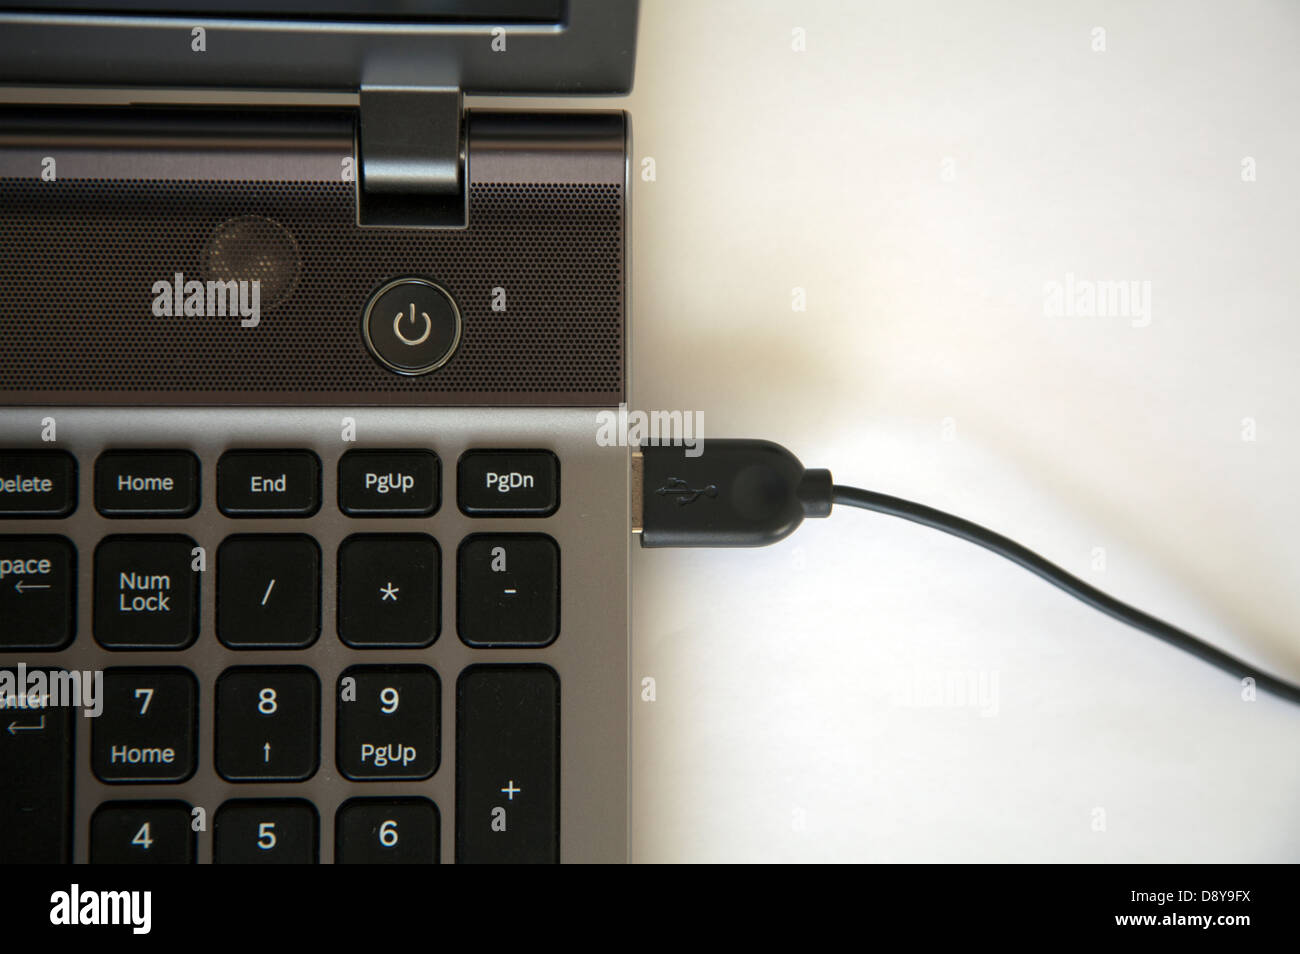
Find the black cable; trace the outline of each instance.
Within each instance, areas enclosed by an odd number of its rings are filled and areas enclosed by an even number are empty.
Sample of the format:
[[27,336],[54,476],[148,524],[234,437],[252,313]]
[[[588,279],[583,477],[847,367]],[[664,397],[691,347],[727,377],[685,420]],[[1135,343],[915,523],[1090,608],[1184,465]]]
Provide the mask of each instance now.
[[1021,566],[1097,610],[1183,650],[1241,679],[1252,678],[1256,687],[1300,705],[1300,687],[1263,672],[1184,631],[1109,596],[1006,537],[961,518],[904,499],[834,484],[829,470],[805,468],[795,455],[782,446],[763,440],[711,439],[700,446],[642,445],[633,457],[632,525],[643,547],[752,547],[769,545],[791,534],[805,518],[827,517],[836,503],[903,518],[975,543]]
[[1046,560],[1027,548],[999,534],[959,517],[903,499],[857,488],[833,485],[832,502],[902,518],[955,536],[985,548],[1019,565],[1095,609],[1195,656],[1241,679],[1251,677],[1257,687],[1300,705],[1300,687],[1260,671],[1247,663],[1212,646],[1190,634],[1108,595]]

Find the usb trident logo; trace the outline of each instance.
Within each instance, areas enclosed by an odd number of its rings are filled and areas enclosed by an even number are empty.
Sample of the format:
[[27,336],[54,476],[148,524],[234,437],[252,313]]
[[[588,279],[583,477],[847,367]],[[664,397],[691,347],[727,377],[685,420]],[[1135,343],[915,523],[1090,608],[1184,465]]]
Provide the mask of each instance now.
[[709,484],[702,488],[692,488],[686,480],[674,477],[669,477],[664,485],[657,489],[656,493],[662,496],[676,496],[678,505],[682,506],[692,503],[703,495],[715,499],[718,492],[715,484]]

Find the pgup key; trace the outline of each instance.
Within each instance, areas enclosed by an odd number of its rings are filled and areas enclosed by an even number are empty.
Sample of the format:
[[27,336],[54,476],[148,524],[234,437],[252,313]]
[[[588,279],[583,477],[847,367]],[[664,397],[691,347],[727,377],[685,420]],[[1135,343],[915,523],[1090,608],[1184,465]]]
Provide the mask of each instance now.
[[412,474],[398,472],[390,473],[383,473],[365,472],[363,482],[364,488],[382,494],[393,492],[401,494],[409,493],[415,487],[415,478]]
[[439,745],[440,681],[436,673],[427,666],[356,666],[344,671],[339,680],[337,714],[337,763],[343,776],[356,780],[415,780],[427,778],[437,770],[440,756]]
[[338,494],[340,510],[352,517],[383,517],[426,516],[437,510],[440,496],[440,462],[436,455],[427,451],[379,451],[360,450],[347,452],[340,459],[338,469]]
[[384,768],[391,765],[405,768],[416,761],[417,753],[416,746],[399,743],[387,743],[378,745],[373,743],[362,743],[361,747],[360,758],[363,764],[368,762],[377,768]]

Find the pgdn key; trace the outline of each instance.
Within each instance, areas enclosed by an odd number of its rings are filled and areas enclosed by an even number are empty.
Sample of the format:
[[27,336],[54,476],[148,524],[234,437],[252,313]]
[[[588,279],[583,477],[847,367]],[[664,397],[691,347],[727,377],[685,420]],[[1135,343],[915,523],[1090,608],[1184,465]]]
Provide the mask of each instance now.
[[514,471],[500,474],[489,471],[485,476],[485,484],[488,489],[495,490],[499,493],[506,493],[516,490],[530,490],[534,488],[536,483],[534,475]]
[[553,452],[542,450],[519,450],[515,451],[469,451],[461,457],[458,467],[458,497],[461,510],[468,515],[477,517],[494,516],[544,517],[554,513],[559,505],[559,463]]

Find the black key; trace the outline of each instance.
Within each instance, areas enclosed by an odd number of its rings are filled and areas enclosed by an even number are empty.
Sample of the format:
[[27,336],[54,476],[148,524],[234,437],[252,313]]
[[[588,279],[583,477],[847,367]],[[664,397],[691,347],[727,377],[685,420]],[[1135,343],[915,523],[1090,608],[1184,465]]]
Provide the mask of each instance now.
[[427,451],[350,451],[340,458],[338,470],[338,503],[341,511],[355,517],[428,516],[437,510],[440,498],[440,462],[436,455]]
[[471,451],[464,454],[459,461],[457,483],[459,504],[462,511],[470,516],[546,516],[555,512],[559,504],[559,463],[554,453],[544,450],[519,450],[515,451]]
[[194,455],[186,451],[115,451],[102,454],[95,465],[95,497],[97,510],[106,517],[186,517],[197,511],[199,500],[199,463]]
[[343,864],[436,864],[439,860],[439,813],[433,802],[423,798],[354,798],[341,805],[336,815],[335,836],[335,862]]
[[432,536],[414,535],[352,536],[340,545],[338,557],[338,633],[343,642],[358,647],[428,646],[436,640],[440,627],[440,550]]
[[531,534],[472,535],[462,543],[458,555],[457,628],[463,642],[476,647],[543,646],[553,642],[559,633],[559,550],[554,540],[547,536]]
[[191,824],[192,808],[188,803],[177,801],[151,801],[147,802],[108,802],[98,807],[90,822],[89,861],[96,864],[192,864],[196,861],[195,836]]
[[242,649],[301,648],[313,644],[320,635],[321,573],[321,555],[319,545],[310,536],[286,534],[259,536],[234,536],[223,541],[218,551],[217,635],[224,645]]
[[110,649],[181,649],[189,646],[198,635],[200,573],[193,568],[195,541],[186,536],[123,536],[106,538],[95,550],[94,636],[101,645]]
[[197,680],[188,670],[177,668],[117,668],[104,671],[104,712],[92,721],[92,767],[97,777],[106,782],[179,782],[188,779],[195,772],[197,752],[198,694]]
[[319,680],[312,670],[302,667],[230,668],[219,677],[216,687],[216,730],[215,751],[217,771],[229,781],[302,781],[316,773],[319,760]]
[[337,715],[337,765],[344,776],[355,780],[386,779],[414,780],[430,777],[439,766],[440,681],[436,673],[426,666],[357,666],[347,670],[340,676]]
[[232,451],[223,455],[218,464],[217,495],[219,509],[229,517],[305,517],[316,513],[320,505],[320,460],[311,451]]
[[40,649],[50,650],[61,649],[71,642],[75,633],[76,576],[76,552],[71,542],[60,536],[0,536],[0,632],[0,651]]
[[73,720],[76,710],[67,706],[56,706],[48,689],[34,684],[35,671],[25,672],[25,685],[18,685],[16,670],[0,670],[0,751],[0,852],[0,863],[54,864],[71,862],[73,807]]
[[559,741],[560,726],[559,679],[551,668],[539,665],[497,666],[471,666],[460,674],[457,690],[457,861],[463,863],[556,863],[559,859]]
[[318,814],[309,802],[297,799],[238,800],[225,801],[215,814],[213,839],[214,863],[225,864],[269,863],[274,864],[315,864],[318,859]]
[[45,450],[41,451],[0,451],[0,518],[55,518],[67,516],[75,510],[77,499],[76,462],[68,452]]

